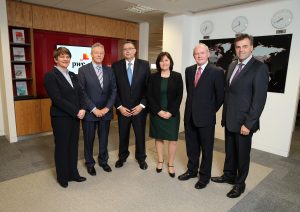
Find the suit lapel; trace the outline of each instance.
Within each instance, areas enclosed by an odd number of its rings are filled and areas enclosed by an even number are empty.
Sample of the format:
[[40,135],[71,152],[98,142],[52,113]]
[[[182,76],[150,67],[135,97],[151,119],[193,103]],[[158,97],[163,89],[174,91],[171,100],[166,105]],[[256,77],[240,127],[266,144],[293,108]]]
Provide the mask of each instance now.
[[229,86],[229,82],[233,72],[238,62],[236,61],[232,63],[231,64],[228,69],[228,73],[226,78],[226,82]]
[[[139,71],[138,72],[139,66],[139,61],[136,59],[135,58],[133,73],[131,87],[132,87],[135,82],[137,77],[138,77]],[[129,84],[129,81],[128,82]]]
[[[93,65],[91,62],[88,69],[88,71],[91,76],[91,77],[94,81],[94,83],[96,83],[99,88],[102,89],[100,83],[100,82],[97,75]],[[104,76],[104,73],[103,74]]]
[[[72,89],[74,89],[63,75],[56,67],[54,70],[56,74],[60,79],[62,81],[63,81],[66,86]],[[72,81],[72,78],[71,79]],[[73,84],[73,81],[72,82]],[[73,85],[74,87],[74,84]]]
[[[248,62],[242,69],[240,73],[240,75],[239,73],[237,77],[236,75],[236,77],[232,82],[231,84],[233,84],[237,81],[247,73],[249,69],[249,67],[251,67],[254,61],[254,60],[253,56]],[[237,64],[236,62],[235,66],[233,66],[232,73],[235,68]],[[231,74],[230,77],[232,74],[231,72]]]

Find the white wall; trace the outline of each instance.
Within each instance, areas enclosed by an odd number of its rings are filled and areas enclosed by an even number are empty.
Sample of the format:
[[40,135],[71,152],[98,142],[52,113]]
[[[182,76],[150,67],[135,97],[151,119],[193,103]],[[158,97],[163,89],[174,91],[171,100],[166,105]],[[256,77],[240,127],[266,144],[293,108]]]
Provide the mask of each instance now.
[[145,22],[139,24],[139,49],[138,54],[140,59],[148,60],[148,56],[149,42],[149,23]]
[[[201,23],[205,20],[212,20],[214,23],[214,30],[210,37],[211,39],[226,38],[231,38],[236,35],[231,29],[232,20],[237,16],[246,16],[249,22],[248,27],[245,32],[255,36],[274,35],[275,31],[270,22],[272,16],[277,10],[285,8],[291,10],[294,16],[291,25],[287,27],[287,33],[293,33],[285,90],[285,94],[275,93],[268,93],[266,106],[261,118],[261,130],[256,133],[253,138],[253,148],[288,157],[292,134],[294,127],[296,113],[298,101],[299,83],[300,76],[299,63],[300,54],[298,50],[300,49],[300,17],[299,13],[300,9],[300,1],[296,0],[280,0],[276,1],[265,1],[231,7],[199,13],[188,17],[184,15],[169,17],[165,17],[164,22],[164,34],[169,35],[163,37],[163,43],[164,49],[169,51],[172,55],[176,54],[175,63],[181,64],[179,71],[184,72],[184,67],[193,64],[192,55],[192,49],[202,37],[200,30]],[[220,117],[221,111],[218,112],[218,121],[216,127],[216,137],[223,139],[224,135],[223,129],[220,125]],[[170,36],[173,32],[177,32],[176,36]],[[183,56],[180,56],[179,50]]]
[[16,142],[17,140],[15,119],[14,106],[14,102],[12,86],[12,80],[10,58],[9,42],[8,31],[7,19],[6,4],[6,0],[0,0],[0,83],[1,81],[0,88],[1,95],[0,100],[1,100],[0,113],[0,135],[5,135],[10,142]]

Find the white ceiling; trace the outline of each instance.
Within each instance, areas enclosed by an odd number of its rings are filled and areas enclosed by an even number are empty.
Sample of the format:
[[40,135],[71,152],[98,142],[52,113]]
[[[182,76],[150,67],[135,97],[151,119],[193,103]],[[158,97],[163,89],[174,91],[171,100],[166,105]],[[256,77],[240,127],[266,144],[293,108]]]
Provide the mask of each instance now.
[[[258,0],[19,0],[20,2],[24,2],[56,8],[100,16],[136,22],[149,22],[149,58],[150,62],[154,62],[157,54],[162,50],[162,38],[163,18],[164,14],[171,14],[194,13],[202,11],[209,10],[253,2]],[[155,9],[154,11],[143,14],[138,14],[127,11],[124,9],[137,4],[150,7]]]

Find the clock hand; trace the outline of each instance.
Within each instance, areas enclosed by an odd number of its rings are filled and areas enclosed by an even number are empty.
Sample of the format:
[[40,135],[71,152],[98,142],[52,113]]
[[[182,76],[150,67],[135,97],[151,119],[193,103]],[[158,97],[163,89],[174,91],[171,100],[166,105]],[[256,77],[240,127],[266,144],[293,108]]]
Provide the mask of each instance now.
[[274,22],[277,23],[283,20],[283,17],[280,18],[276,21]]

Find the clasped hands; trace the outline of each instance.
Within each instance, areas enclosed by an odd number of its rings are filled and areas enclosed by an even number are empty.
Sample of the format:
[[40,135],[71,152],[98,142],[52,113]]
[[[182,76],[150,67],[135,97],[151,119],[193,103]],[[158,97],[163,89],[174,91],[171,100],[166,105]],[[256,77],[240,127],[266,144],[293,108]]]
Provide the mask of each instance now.
[[120,107],[119,110],[122,115],[128,117],[137,115],[142,111],[143,107],[141,105],[137,105],[137,106],[131,109],[131,110],[123,106]]
[[241,127],[240,134],[245,135],[249,135],[250,131],[245,125],[242,125]]
[[158,114],[161,118],[165,119],[169,119],[172,115],[172,114],[166,111],[161,110],[161,111],[158,112]]
[[86,111],[83,109],[81,109],[81,111],[80,109],[77,115],[77,116],[79,119],[83,119],[85,115]]
[[102,109],[95,108],[93,111],[93,114],[97,117],[99,118],[100,117],[106,116],[104,115],[110,110],[106,107]]

